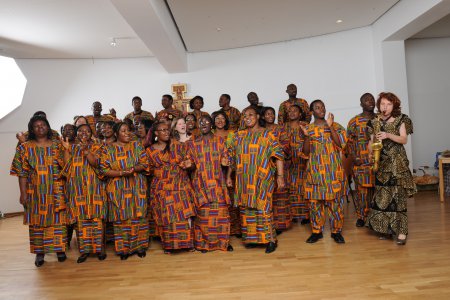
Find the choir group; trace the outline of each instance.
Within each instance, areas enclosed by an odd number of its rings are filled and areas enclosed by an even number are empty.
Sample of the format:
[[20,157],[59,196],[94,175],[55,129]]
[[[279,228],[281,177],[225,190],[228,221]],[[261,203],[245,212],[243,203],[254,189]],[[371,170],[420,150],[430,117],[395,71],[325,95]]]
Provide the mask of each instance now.
[[[233,251],[229,235],[240,237],[247,248],[264,245],[266,254],[277,249],[277,236],[297,222],[303,225],[310,224],[312,232],[305,242],[315,243],[322,239],[327,216],[332,238],[337,244],[345,243],[342,231],[344,221],[343,204],[350,187],[343,163],[344,156],[352,163],[352,176],[355,186],[356,227],[366,226],[380,234],[380,238],[395,238],[398,245],[406,244],[407,226],[406,199],[416,192],[403,145],[407,143],[407,135],[412,133],[412,122],[400,109],[400,101],[393,93],[381,93],[377,100],[367,92],[359,100],[363,112],[351,119],[346,129],[335,121],[332,113],[326,114],[325,104],[322,100],[307,101],[297,97],[297,87],[291,83],[286,89],[289,99],[280,104],[277,117],[274,108],[259,106],[258,94],[250,92],[247,97],[250,105],[241,112],[230,105],[230,95],[222,94],[219,100],[220,110],[210,114],[202,110],[204,101],[201,96],[194,97],[189,104],[192,112],[184,113],[173,106],[173,98],[169,95],[162,95],[163,109],[155,115],[142,109],[142,98],[132,98],[133,111],[119,121],[113,108],[109,114],[102,115],[102,104],[94,101],[91,115],[76,117],[73,123],[61,127],[61,135],[51,128],[44,112],[36,112],[29,122],[27,132],[17,134],[18,143],[9,174],[19,178],[20,202],[24,207],[24,223],[29,226],[30,250],[36,255],[35,266],[43,266],[45,254],[55,252],[60,263],[66,259],[66,252],[75,229],[79,252],[78,263],[84,262],[93,253],[101,260],[106,259],[105,244],[112,242],[116,253],[123,261],[133,254],[145,258],[150,239],[160,240],[164,252],[168,254],[185,250],[206,252],[216,250]],[[375,139],[383,144],[378,170],[374,171],[371,145]]]

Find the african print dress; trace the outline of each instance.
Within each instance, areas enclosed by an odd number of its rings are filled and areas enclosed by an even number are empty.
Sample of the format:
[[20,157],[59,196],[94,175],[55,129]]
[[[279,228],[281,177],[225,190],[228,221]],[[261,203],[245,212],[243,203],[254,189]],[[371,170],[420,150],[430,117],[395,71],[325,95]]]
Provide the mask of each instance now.
[[[309,219],[309,203],[303,196],[303,186],[304,174],[308,157],[303,154],[304,134],[300,127],[296,128],[291,127],[287,127],[289,138],[289,152],[290,156],[288,176],[290,204],[291,215],[293,220],[298,220]],[[304,122],[302,125],[307,125]]]
[[309,124],[311,121],[311,111],[310,113],[308,102],[304,99],[300,98],[296,98],[295,101],[291,102],[291,100],[286,100],[281,103],[279,107],[278,116],[277,121],[279,125],[283,125],[287,123],[288,121],[287,116],[288,118],[288,111],[291,105],[298,105],[301,109],[304,115],[304,121]]
[[[104,250],[103,239],[103,221],[106,216],[106,201],[105,186],[98,176],[99,171],[97,166],[95,167],[90,164],[86,156],[84,156],[80,144],[71,145],[70,158],[63,170],[63,174],[67,179],[66,185],[67,207],[68,217],[71,224],[76,224],[78,245],[81,254],[94,253],[100,253]],[[88,147],[89,151],[97,157],[97,164],[99,163],[102,152],[102,145],[91,143]]]
[[130,176],[112,177],[107,177],[106,174],[109,170],[122,171],[140,165],[148,169],[148,158],[145,150],[141,144],[137,142],[130,142],[124,146],[114,143],[105,147],[105,149],[100,161],[100,173],[106,182],[106,190],[108,209],[107,220],[113,222],[115,250],[117,254],[121,255],[144,251],[148,248],[149,229],[148,221],[146,217],[147,209],[147,181],[144,172],[136,173]]
[[[241,236],[241,229],[240,210],[237,203],[236,203],[234,195],[234,186],[230,186],[232,187],[227,187],[229,196],[230,198],[230,204],[228,207],[229,214],[230,218],[230,235]],[[225,137],[221,137],[224,139],[225,143],[229,135],[233,136],[235,131],[229,129],[228,131],[228,135]],[[233,172],[231,176],[231,178],[234,183],[235,179],[235,173]],[[222,168],[223,172],[224,172],[224,176],[226,176],[227,168]]]
[[63,164],[63,156],[64,150],[60,142],[52,141],[52,145],[48,147],[40,147],[36,145],[34,141],[28,141],[18,146],[10,170],[10,175],[19,177],[23,177],[27,179],[27,187],[26,191],[27,203],[24,207],[24,224],[29,225],[30,248],[30,252],[36,254],[42,254],[56,252],[65,252],[66,248],[67,231],[66,226],[66,209],[64,189],[64,181],[61,172]]
[[[281,231],[289,229],[292,223],[292,218],[290,206],[289,187],[289,175],[290,161],[284,161],[283,165],[284,169],[285,189],[279,190],[275,180],[275,186],[272,198],[272,205],[274,225],[277,230]],[[280,126],[276,125],[274,129],[270,130],[275,137],[282,148],[285,159],[290,151],[289,146],[289,137],[287,132],[284,126]]]
[[310,206],[310,215],[312,230],[313,233],[319,233],[323,231],[325,222],[325,209],[327,209],[332,233],[338,233],[342,230],[344,219],[343,208],[344,196],[347,195],[347,183],[345,179],[341,155],[347,141],[346,131],[340,124],[336,123],[332,125],[338,136],[341,145],[339,148],[333,141],[330,128],[327,126],[318,126],[313,123],[306,126],[307,131],[310,138],[310,151],[309,160],[305,171],[304,186],[304,197],[309,200]]
[[[383,234],[408,234],[407,203],[407,199],[417,192],[415,184],[409,167],[409,163],[404,146],[389,139],[382,140],[383,146],[380,158],[379,168],[375,175],[375,195],[366,224],[370,229]],[[400,114],[393,122],[382,124],[381,131],[397,135],[400,135],[400,126],[405,123],[406,133],[409,135],[413,133],[413,125],[411,120],[406,114]],[[369,124],[369,134],[373,133],[372,120]]]
[[272,205],[272,197],[275,185],[275,176],[276,166],[273,159],[283,160],[284,156],[283,151],[276,138],[270,132],[266,130],[259,132],[251,132],[248,130],[242,130],[237,132],[228,138],[227,143],[231,163],[236,172],[235,189],[235,198],[237,203],[241,209],[242,238],[244,243],[254,243],[265,244],[274,240],[276,235],[273,222]]
[[194,245],[197,250],[221,250],[226,251],[229,243],[230,227],[230,222],[228,208],[230,204],[230,199],[221,163],[224,158],[228,163],[228,155],[224,139],[220,137],[213,136],[208,139],[201,137],[195,140],[186,143],[188,150],[188,156],[195,165],[195,169],[192,175],[192,184],[196,194],[195,203],[197,216],[194,222]]
[[224,112],[229,122],[229,130],[233,131],[233,132],[238,130],[241,118],[241,114],[239,110],[235,108],[230,106],[230,109],[226,110],[222,109],[219,110],[223,112]]
[[195,216],[194,205],[194,192],[187,171],[182,169],[179,164],[187,158],[186,145],[172,140],[168,150],[158,150],[153,145],[147,148],[149,160],[149,167],[152,178],[150,190],[150,205],[153,212],[153,216],[158,227],[158,231],[160,235],[163,249],[168,250],[187,248],[193,248],[193,232],[189,218]]
[[357,195],[356,208],[355,208],[358,220],[359,219],[365,220],[369,212],[369,204],[373,196],[374,176],[372,169],[372,162],[369,158],[369,146],[370,136],[367,125],[370,119],[361,114],[352,118],[349,122],[347,128],[348,139],[347,152],[350,156],[361,161],[359,166],[355,164],[353,166],[353,176]]

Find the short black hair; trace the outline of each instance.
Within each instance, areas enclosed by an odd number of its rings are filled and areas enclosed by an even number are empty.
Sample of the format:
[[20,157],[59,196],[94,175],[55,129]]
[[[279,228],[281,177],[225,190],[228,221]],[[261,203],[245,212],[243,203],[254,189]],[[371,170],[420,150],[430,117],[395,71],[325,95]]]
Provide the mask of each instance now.
[[231,100],[231,98],[229,94],[224,94],[220,95],[223,96],[229,100]]
[[136,100],[140,100],[142,104],[142,99],[138,96],[136,96],[132,98],[132,103]]
[[166,97],[170,100],[173,101],[173,99],[172,95],[168,94],[165,94],[161,97]]
[[49,123],[47,119],[41,115],[36,115],[31,118],[28,124],[28,134],[29,132],[28,140],[36,140],[36,135],[35,135],[33,126],[35,122],[40,121],[41,121],[45,122],[48,127],[47,137],[48,139],[52,139],[53,134]]
[[318,99],[315,100],[310,103],[310,109],[311,113],[313,110],[314,104],[318,102],[320,102],[324,103],[322,100]]
[[35,116],[45,116],[46,118],[46,113],[43,111],[37,111],[33,114],[33,118]]
[[225,119],[225,124],[224,129],[227,130],[229,129],[229,120],[227,116],[224,111],[219,110],[212,113],[211,118],[212,116],[212,128],[215,129],[216,129],[215,122],[216,117],[219,117],[217,116],[222,115]]
[[120,130],[120,128],[123,126],[127,126],[129,130],[130,129],[130,125],[125,122],[118,122],[120,123],[115,123],[113,127],[113,130],[116,135],[117,135]]
[[194,109],[193,105],[194,101],[198,99],[201,100],[202,104],[202,108],[204,104],[204,100],[203,97],[202,97],[198,95],[194,97],[189,101],[189,107],[192,109]]

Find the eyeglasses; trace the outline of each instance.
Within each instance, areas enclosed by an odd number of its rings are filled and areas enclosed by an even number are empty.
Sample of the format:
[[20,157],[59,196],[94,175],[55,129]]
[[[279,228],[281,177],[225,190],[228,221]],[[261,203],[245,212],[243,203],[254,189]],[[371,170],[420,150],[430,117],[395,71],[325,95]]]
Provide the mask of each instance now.
[[200,125],[207,125],[211,124],[211,122],[206,120],[204,121],[200,121]]

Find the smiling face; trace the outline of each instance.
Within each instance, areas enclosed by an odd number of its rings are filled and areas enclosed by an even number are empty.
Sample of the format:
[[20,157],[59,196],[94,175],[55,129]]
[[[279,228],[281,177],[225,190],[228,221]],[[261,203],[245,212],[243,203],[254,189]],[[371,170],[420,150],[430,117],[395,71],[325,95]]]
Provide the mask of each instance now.
[[155,131],[155,135],[158,141],[164,142],[168,142],[170,139],[170,129],[168,124],[166,123],[162,123],[158,124],[156,129]]
[[113,128],[110,123],[104,123],[102,127],[102,136],[103,134],[104,138],[108,138],[106,139],[113,137],[114,133]]
[[46,122],[42,120],[38,120],[34,122],[32,126],[33,130],[34,133],[37,138],[40,138],[47,137],[47,136],[49,129]]
[[92,106],[93,115],[95,116],[99,116],[101,114],[102,110],[102,104],[99,102],[97,101],[93,103]]
[[195,119],[195,117],[191,115],[187,115],[185,118],[186,124],[188,130],[192,130],[196,128]]
[[69,141],[73,141],[75,138],[75,132],[74,127],[70,124],[66,124],[63,129],[62,132],[62,137],[65,138],[63,139],[68,138]]
[[361,103],[360,104],[363,110],[363,111],[370,112],[374,112],[375,104],[375,100],[373,96],[371,95],[366,97],[365,97],[361,99]]
[[221,114],[219,114],[215,117],[214,122],[214,124],[217,129],[224,129],[224,128],[226,125],[226,121],[225,117]]
[[264,116],[264,121],[269,124],[274,124],[275,120],[275,112],[271,109],[267,109],[265,112],[263,118]]
[[84,143],[91,139],[92,135],[92,132],[90,127],[88,126],[90,125],[80,125],[82,126],[77,129],[77,138]]
[[162,105],[165,108],[163,109],[167,109],[171,108],[173,100],[172,100],[168,97],[167,96],[163,96],[161,101]]
[[247,109],[246,109],[243,116],[244,120],[244,122],[247,128],[252,128],[256,126],[259,120],[260,116],[253,108],[249,108]]
[[199,124],[200,126],[200,130],[203,135],[209,134],[211,131],[212,127],[212,123],[210,119],[211,118],[205,117],[201,117],[200,120]]
[[126,124],[122,124],[119,129],[117,133],[117,141],[123,143],[127,143],[131,141],[131,133],[128,125]]
[[178,119],[175,125],[175,130],[180,134],[185,134],[186,132],[186,123],[184,119]]
[[312,108],[313,108],[313,112],[314,118],[319,119],[324,119],[326,114],[326,111],[324,103],[322,101],[319,101],[315,102]]

